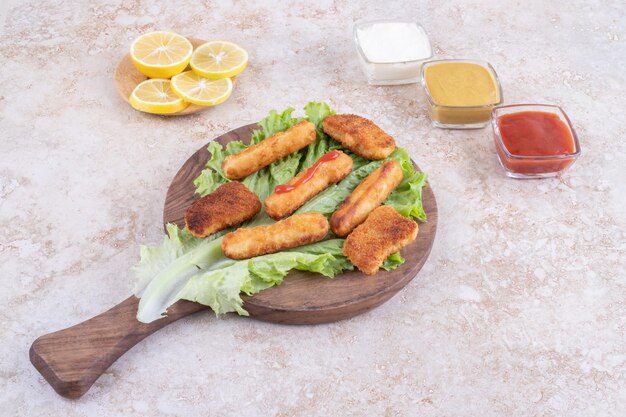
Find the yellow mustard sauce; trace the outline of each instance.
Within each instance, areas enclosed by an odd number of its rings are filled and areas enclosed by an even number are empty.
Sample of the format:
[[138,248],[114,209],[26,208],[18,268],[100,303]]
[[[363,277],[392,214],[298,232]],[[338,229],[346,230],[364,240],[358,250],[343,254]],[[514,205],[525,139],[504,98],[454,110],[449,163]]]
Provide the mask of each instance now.
[[497,82],[492,71],[480,64],[465,62],[441,62],[428,65],[424,70],[424,81],[432,102],[429,109],[433,120],[445,125],[469,125],[488,122],[492,106],[499,103],[501,99]]

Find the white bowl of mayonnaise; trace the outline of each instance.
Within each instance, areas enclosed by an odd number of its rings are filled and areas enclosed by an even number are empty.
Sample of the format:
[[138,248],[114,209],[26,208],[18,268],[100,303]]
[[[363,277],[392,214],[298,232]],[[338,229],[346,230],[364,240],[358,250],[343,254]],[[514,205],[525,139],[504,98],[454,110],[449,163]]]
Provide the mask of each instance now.
[[423,27],[417,22],[406,20],[374,20],[355,23],[354,29],[354,40],[361,66],[369,84],[376,85],[390,85],[416,83],[420,81],[421,64],[432,57],[432,50],[429,39]]

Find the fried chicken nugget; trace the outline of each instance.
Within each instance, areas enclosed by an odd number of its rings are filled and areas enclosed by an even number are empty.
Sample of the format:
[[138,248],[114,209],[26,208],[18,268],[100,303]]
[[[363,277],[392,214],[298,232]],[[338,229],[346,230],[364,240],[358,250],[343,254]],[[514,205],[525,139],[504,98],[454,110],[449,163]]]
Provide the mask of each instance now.
[[[338,182],[347,176],[352,171],[352,158],[340,151],[330,151],[324,155],[313,165],[307,170],[297,175],[285,184],[287,186],[295,186],[295,188],[289,191],[281,192],[274,191],[265,201],[266,212],[272,219],[277,220],[292,213],[313,197],[331,185]],[[329,161],[322,158],[335,157]],[[301,182],[306,178],[310,178],[305,182]],[[308,170],[315,170],[312,174]]]
[[398,162],[394,160],[386,162],[364,179],[344,201],[340,207],[333,214],[330,221],[331,229],[337,236],[344,237],[348,235],[355,227],[362,223],[373,210],[381,204],[387,197],[401,182],[403,178],[403,174]]
[[251,228],[241,228],[224,236],[221,244],[224,255],[233,259],[246,259],[261,255],[273,253],[286,249],[317,242],[325,238],[328,233],[329,227],[327,219],[320,213],[311,212],[292,216],[271,225]]
[[307,121],[300,121],[285,131],[277,133],[265,139],[259,143],[250,146],[243,151],[237,154],[227,156],[222,163],[222,170],[227,178],[233,180],[240,180],[268,165],[283,158],[288,155],[301,149],[315,141],[316,137],[315,125]]
[[416,238],[418,231],[418,223],[400,215],[392,206],[382,206],[372,211],[365,222],[360,225],[346,238],[343,248],[343,252],[358,269],[368,275],[376,274],[386,258],[410,243]]
[[260,212],[261,208],[261,203],[257,195],[251,191],[244,185],[238,182],[229,182],[222,185],[211,193],[194,202],[185,212],[184,218],[186,227],[194,237],[204,237],[229,227],[238,225],[250,219]]
[[374,123],[370,120],[356,115],[348,114],[340,114],[326,117],[323,121],[323,131],[352,151],[356,154],[371,160],[377,160],[384,159],[390,155],[396,147],[395,140]]

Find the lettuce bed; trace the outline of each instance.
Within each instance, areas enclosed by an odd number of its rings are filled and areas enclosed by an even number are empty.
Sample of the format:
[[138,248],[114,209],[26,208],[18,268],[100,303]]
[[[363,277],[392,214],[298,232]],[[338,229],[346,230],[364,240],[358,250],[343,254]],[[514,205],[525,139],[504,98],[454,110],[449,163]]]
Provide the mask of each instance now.
[[[217,315],[232,312],[247,316],[240,293],[251,295],[262,290],[281,283],[290,270],[294,269],[319,273],[330,278],[354,267],[342,252],[344,240],[331,235],[324,241],[246,260],[236,261],[225,257],[221,250],[221,237],[231,230],[225,230],[202,239],[191,236],[186,229],[180,229],[175,225],[167,224],[168,235],[159,247],[141,246],[140,261],[133,268],[136,278],[135,295],[141,298],[137,315],[138,320],[147,323],[161,318],[172,304],[181,299],[193,301],[209,306]],[[317,126],[317,140],[309,146],[245,178],[242,182],[263,201],[271,193],[275,186],[286,182],[299,172],[307,168],[329,150],[340,149],[353,159],[353,171],[339,183],[331,186],[306,203],[296,213],[319,212],[329,217],[362,180],[386,161],[393,159],[399,162],[404,175],[403,181],[383,203],[393,207],[405,217],[426,221],[426,216],[422,204],[422,188],[426,180],[426,173],[415,171],[407,151],[399,147],[384,161],[370,161],[355,155],[325,134],[321,128],[322,120],[335,112],[325,103],[311,102],[304,107],[305,117],[297,118],[292,116],[294,109],[289,108],[280,113],[273,110],[259,123],[260,129],[254,131],[250,142],[255,144],[276,133],[287,129],[300,120],[307,119]],[[224,157],[240,152],[247,147],[242,141],[233,141],[224,148],[217,142],[209,142],[208,149],[212,156],[201,173],[194,181],[196,192],[203,197],[228,181],[220,168]],[[395,269],[405,261],[398,252],[388,258],[383,265],[384,270]],[[248,227],[273,223],[263,210],[252,220],[241,226]]]

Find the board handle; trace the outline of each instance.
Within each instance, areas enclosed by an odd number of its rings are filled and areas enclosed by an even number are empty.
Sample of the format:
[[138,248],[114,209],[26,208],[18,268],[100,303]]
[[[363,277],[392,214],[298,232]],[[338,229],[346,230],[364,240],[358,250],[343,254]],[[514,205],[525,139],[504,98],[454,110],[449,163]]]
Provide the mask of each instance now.
[[136,344],[154,332],[181,318],[207,308],[201,304],[185,301],[180,301],[170,307],[166,317],[147,324],[137,321],[136,316],[139,299],[132,296],[111,309],[80,324],[42,336],[35,340],[30,349],[30,361],[57,393],[66,398],[75,399],[85,394],[96,380],[122,355]]

